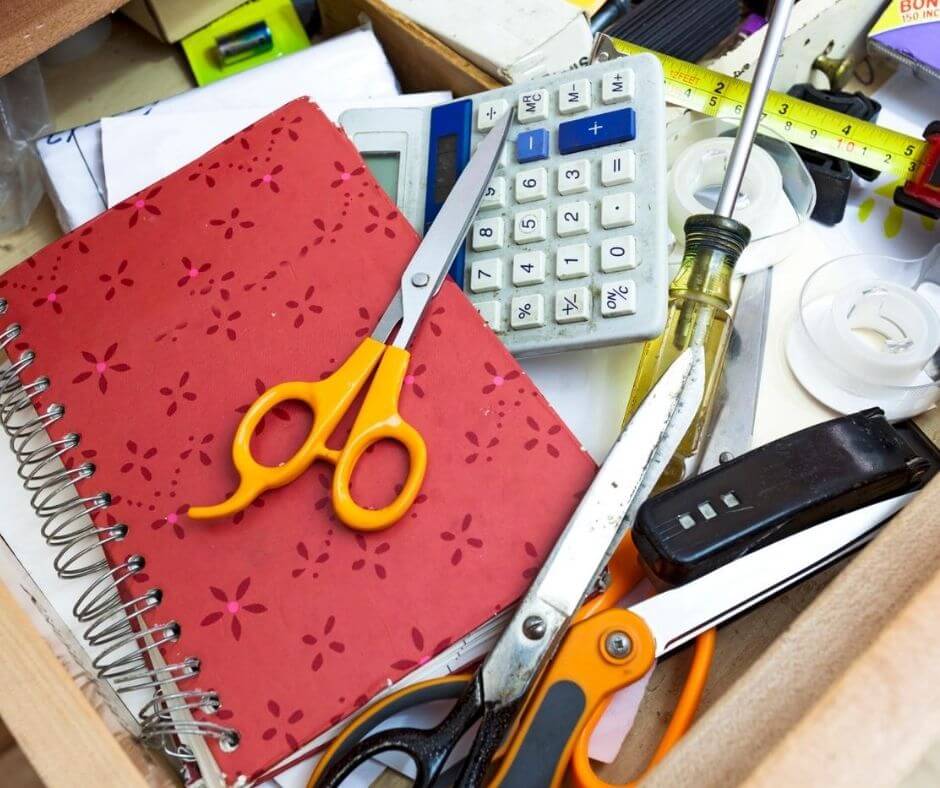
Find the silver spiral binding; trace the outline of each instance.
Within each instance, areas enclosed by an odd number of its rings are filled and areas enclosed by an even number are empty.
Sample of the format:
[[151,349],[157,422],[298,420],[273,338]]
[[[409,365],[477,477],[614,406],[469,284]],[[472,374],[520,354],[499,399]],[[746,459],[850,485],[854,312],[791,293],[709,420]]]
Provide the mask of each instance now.
[[[101,546],[122,541],[129,531],[125,523],[97,525],[93,516],[110,508],[113,499],[107,491],[81,497],[75,483],[92,478],[97,470],[92,462],[69,463],[69,455],[81,442],[80,434],[72,432],[53,440],[46,430],[66,416],[65,406],[51,403],[41,413],[36,398],[50,390],[51,380],[41,376],[28,383],[22,377],[37,358],[28,348],[14,360],[7,348],[23,334],[19,324],[11,323],[0,329],[0,424],[8,436],[23,486],[32,493],[31,506],[43,522],[39,531],[48,545],[58,549],[53,560],[54,571],[63,579],[92,578],[72,608],[74,617],[86,627],[81,635],[89,645],[99,650],[92,664],[100,679],[109,680],[119,693],[151,689],[152,697],[139,714],[142,742],[183,762],[195,761],[192,750],[180,741],[180,736],[197,736],[217,739],[224,752],[238,747],[239,735],[235,729],[180,713],[196,711],[211,715],[222,706],[216,692],[198,689],[179,690],[179,683],[193,681],[200,673],[200,661],[193,656],[168,666],[149,659],[164,645],[179,640],[181,626],[174,621],[147,626],[143,616],[157,609],[163,600],[162,590],[155,588],[121,597],[128,581],[144,569],[145,558],[131,554],[122,563],[112,566],[101,557]],[[7,302],[0,298],[0,317],[7,312]]]

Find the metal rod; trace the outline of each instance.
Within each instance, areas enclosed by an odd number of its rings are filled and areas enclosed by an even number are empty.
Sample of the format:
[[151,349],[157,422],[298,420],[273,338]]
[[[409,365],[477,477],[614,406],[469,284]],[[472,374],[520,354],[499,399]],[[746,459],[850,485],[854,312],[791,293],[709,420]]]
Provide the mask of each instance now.
[[714,211],[715,215],[731,219],[759,123],[767,94],[770,88],[780,48],[784,38],[794,0],[775,0],[769,21],[764,42],[760,52],[749,94],[728,162],[720,194]]

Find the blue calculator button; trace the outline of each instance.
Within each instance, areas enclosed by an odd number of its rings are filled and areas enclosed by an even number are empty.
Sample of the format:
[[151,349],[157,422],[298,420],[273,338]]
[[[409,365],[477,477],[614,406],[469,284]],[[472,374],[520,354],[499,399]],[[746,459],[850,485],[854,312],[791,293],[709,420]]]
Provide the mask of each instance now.
[[520,132],[516,141],[516,150],[517,160],[521,163],[525,163],[549,158],[549,130],[542,128]]
[[633,140],[636,135],[636,122],[635,113],[632,108],[625,108],[561,123],[558,130],[558,141],[560,153],[567,154]]

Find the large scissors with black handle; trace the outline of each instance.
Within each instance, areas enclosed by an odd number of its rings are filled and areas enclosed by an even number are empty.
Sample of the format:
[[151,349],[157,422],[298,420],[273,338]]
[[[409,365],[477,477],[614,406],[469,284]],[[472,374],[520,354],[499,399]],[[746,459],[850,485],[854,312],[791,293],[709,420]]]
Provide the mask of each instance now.
[[[465,733],[476,723],[480,724],[456,782],[458,786],[480,786],[494,755],[504,741],[526,698],[618,544],[687,430],[702,399],[704,384],[704,357],[701,347],[685,351],[661,378],[620,435],[497,644],[464,690],[450,714],[433,729],[392,729],[367,736],[370,726],[355,723],[328,751],[311,778],[310,786],[337,788],[360,764],[385,751],[400,751],[411,757],[417,766],[417,786],[432,786],[439,776],[448,757]],[[578,700],[561,688],[567,702]],[[636,655],[630,661],[640,663]]]
[[[658,658],[824,568],[866,542],[907,495],[861,508],[749,553],[685,585],[664,592],[625,610],[593,600],[580,608],[559,649],[548,665],[569,615],[564,580],[574,578],[596,547],[579,509],[492,654],[474,676],[452,676],[410,687],[390,696],[355,718],[325,753],[311,779],[310,788],[338,788],[361,763],[387,750],[404,751],[416,763],[418,788],[433,786],[454,747],[477,720],[481,723],[455,785],[512,788],[560,785],[569,763],[576,786],[605,786],[587,768],[585,731],[612,692],[638,681]],[[628,445],[653,464],[653,477],[661,470],[655,451],[649,454],[649,434],[629,428],[644,414],[652,421],[664,414],[651,401],[664,396],[684,365],[681,356],[639,409],[624,434],[630,444],[617,443],[584,500],[596,502],[604,489],[619,481],[607,471],[615,467],[623,473],[621,481],[641,496],[651,477],[636,486],[637,468],[622,464]],[[457,696],[457,704],[441,724],[428,730],[400,729],[368,734],[397,711],[427,702]],[[621,573],[621,584],[628,587],[642,572],[632,551],[620,549],[611,571]],[[685,718],[680,726],[670,725],[656,757],[666,751],[689,723]],[[658,444],[668,458],[675,444],[669,429],[664,429]],[[685,403],[676,408],[669,427],[685,426]],[[700,689],[704,676],[686,684]],[[699,383],[693,396],[702,394]]]

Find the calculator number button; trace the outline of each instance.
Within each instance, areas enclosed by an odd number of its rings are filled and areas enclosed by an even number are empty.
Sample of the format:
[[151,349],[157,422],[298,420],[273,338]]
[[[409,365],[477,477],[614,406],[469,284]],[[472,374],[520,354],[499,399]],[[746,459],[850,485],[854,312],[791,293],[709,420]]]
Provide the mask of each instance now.
[[565,195],[578,193],[588,190],[590,186],[590,164],[588,160],[582,159],[563,163],[558,172],[558,194]]
[[604,113],[563,122],[558,125],[558,147],[561,154],[573,153],[634,140],[636,133],[636,117],[633,108],[622,108]]
[[538,293],[530,296],[518,296],[512,298],[510,306],[510,324],[513,329],[523,329],[540,327],[544,325],[544,297]]
[[526,123],[544,120],[548,118],[548,93],[545,89],[521,94],[518,99],[516,117],[520,123]]
[[604,186],[613,186],[633,182],[635,177],[635,153],[631,150],[623,150],[603,155],[601,167],[601,181]]
[[480,208],[483,209],[495,207],[506,207],[506,180],[501,175],[493,178],[484,193],[480,203]]
[[601,292],[602,297],[601,310],[602,317],[613,317],[634,314],[636,310],[636,302],[635,283],[631,280],[623,280],[605,285]]
[[504,329],[501,302],[495,301],[491,301],[475,302],[474,306],[483,319],[495,333],[501,333]]
[[471,246],[474,251],[487,251],[500,248],[504,245],[504,223],[502,217],[495,217],[476,220],[473,224],[471,236]]
[[543,168],[535,168],[517,172],[515,178],[515,198],[517,202],[523,203],[541,200],[546,198],[548,194],[548,178],[547,171]]
[[590,291],[585,287],[557,290],[555,297],[555,321],[560,324],[583,322],[589,319],[591,312],[591,300]]
[[546,227],[545,212],[542,208],[516,213],[514,221],[514,241],[518,244],[544,240],[546,236]]
[[558,98],[558,111],[563,114],[572,114],[589,109],[591,105],[591,87],[590,82],[587,78],[564,83],[559,87]]
[[607,73],[602,77],[601,100],[603,104],[611,104],[632,99],[635,91],[635,76],[632,70],[626,69]]
[[602,242],[600,266],[602,271],[606,273],[620,271],[635,268],[637,264],[636,247],[636,240],[634,236],[621,236],[606,239]]
[[491,291],[497,291],[502,288],[503,278],[503,261],[499,258],[486,258],[473,261],[471,265],[470,280],[470,290],[474,293],[479,293]]
[[563,205],[557,209],[556,220],[557,234],[562,237],[567,237],[587,233],[590,228],[590,208],[586,202],[576,202]]
[[535,251],[515,254],[513,259],[512,282],[514,286],[522,286],[541,283],[545,281],[545,256],[543,251]]
[[482,132],[491,129],[508,109],[508,103],[502,99],[487,101],[483,101],[478,105],[477,116],[477,130]]
[[590,249],[586,243],[561,246],[556,249],[556,277],[561,280],[573,279],[589,275],[590,257]]
[[605,229],[609,229],[632,225],[635,223],[635,197],[633,193],[623,192],[618,194],[610,195],[603,197],[601,205],[601,224]]

